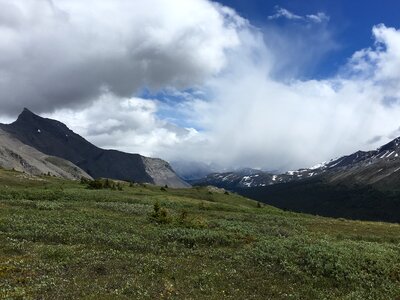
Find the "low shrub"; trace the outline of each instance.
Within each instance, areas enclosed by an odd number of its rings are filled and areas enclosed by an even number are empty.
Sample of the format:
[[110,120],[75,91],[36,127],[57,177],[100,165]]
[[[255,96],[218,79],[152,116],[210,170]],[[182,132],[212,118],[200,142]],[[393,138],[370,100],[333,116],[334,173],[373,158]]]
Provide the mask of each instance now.
[[164,224],[171,223],[172,219],[169,215],[167,209],[161,207],[159,203],[160,202],[156,202],[153,207],[153,211],[150,216],[151,220],[152,220],[157,223]]

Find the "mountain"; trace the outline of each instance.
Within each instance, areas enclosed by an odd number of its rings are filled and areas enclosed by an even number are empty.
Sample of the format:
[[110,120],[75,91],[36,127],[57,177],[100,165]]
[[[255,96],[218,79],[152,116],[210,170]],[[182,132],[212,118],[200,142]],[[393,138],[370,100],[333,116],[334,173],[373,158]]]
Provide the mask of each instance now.
[[374,185],[382,187],[386,186],[390,187],[400,183],[400,138],[397,138],[374,151],[358,151],[352,154],[321,163],[315,166],[287,172],[282,174],[273,174],[252,169],[244,169],[239,171],[220,173],[212,173],[203,178],[191,181],[195,184],[200,185],[212,185],[232,190],[240,188],[262,187],[280,183],[284,183],[302,180],[314,177],[323,176],[325,180],[334,183],[340,183],[348,185],[356,184],[363,185]]
[[24,144],[8,133],[0,129],[0,167],[7,169],[11,169],[33,175],[38,175],[47,174],[58,177],[69,179],[79,179],[82,177],[91,178],[87,173],[72,163],[61,158],[47,155],[29,146]]
[[234,171],[221,173],[212,173],[201,179],[191,180],[190,182],[196,185],[206,186],[211,185],[215,186],[229,190],[237,190],[235,189],[254,187],[271,185],[277,180],[277,176],[258,170],[247,168],[238,171]]
[[352,154],[318,164],[310,168],[300,169],[296,171],[289,171],[283,174],[271,174],[259,171],[244,170],[240,172],[220,173],[211,174],[200,180],[192,181],[196,185],[212,185],[234,191],[251,198],[284,209],[333,217],[340,217],[369,220],[400,222],[400,138],[397,138],[375,150],[369,151],[358,151]]
[[308,169],[302,169],[284,174],[282,178],[281,182],[286,182],[313,177],[321,177],[326,181],[333,184],[342,184],[347,186],[364,185],[370,185],[380,189],[391,190],[397,189],[397,187],[400,182],[400,138],[397,138],[375,150],[369,151],[358,151],[352,154],[335,159],[318,165]]
[[94,178],[101,178],[101,177],[155,184],[158,185],[167,185],[173,187],[189,187],[187,183],[178,177],[168,163],[160,159],[149,158],[136,154],[130,154],[115,150],[104,150],[92,144],[79,135],[75,133],[64,124],[58,121],[41,117],[33,113],[29,110],[25,108],[16,121],[7,125],[1,123],[0,128],[13,136],[24,144],[28,145],[48,155],[62,158],[69,161],[78,166]]

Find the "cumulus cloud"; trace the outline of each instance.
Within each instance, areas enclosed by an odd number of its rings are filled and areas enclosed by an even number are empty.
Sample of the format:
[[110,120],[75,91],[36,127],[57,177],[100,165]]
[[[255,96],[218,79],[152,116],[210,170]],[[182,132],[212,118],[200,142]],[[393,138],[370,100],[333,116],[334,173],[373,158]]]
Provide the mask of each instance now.
[[[189,160],[218,164],[223,168],[248,166],[253,167],[284,170],[303,167],[360,149],[366,150],[381,145],[398,132],[400,111],[400,104],[395,101],[388,104],[387,99],[397,97],[399,92],[393,84],[400,81],[400,77],[396,68],[387,69],[400,59],[397,49],[400,31],[380,25],[373,28],[373,34],[376,41],[374,46],[355,53],[341,73],[334,77],[323,80],[292,80],[288,82],[279,81],[272,75],[274,66],[270,52],[261,32],[248,29],[238,33],[243,46],[230,53],[226,69],[223,73],[206,81],[203,88],[208,93],[167,90],[165,97],[177,97],[181,100],[167,104],[168,108],[200,130],[178,127],[161,118],[158,114],[166,104],[157,100],[127,99],[121,102],[119,106],[110,107],[109,103],[119,102],[105,98],[96,106],[79,113],[73,112],[77,120],[71,120],[69,125],[84,124],[84,128],[75,128],[94,142],[105,147],[115,147],[128,151],[135,151],[172,160]],[[59,112],[57,117],[66,120],[66,112]],[[104,120],[101,125],[97,124],[98,119]],[[360,69],[369,71],[360,73]]]
[[398,65],[400,60],[399,41],[400,31],[381,25],[373,27],[373,35],[376,42],[373,47],[356,52],[342,72],[336,76],[322,80],[293,80],[286,82],[276,80],[271,74],[271,65],[267,45],[259,39],[244,45],[252,45],[252,56],[245,51],[239,54],[242,58],[240,63],[230,64],[230,72],[225,76],[212,81],[212,87],[216,100],[210,104],[209,118],[214,122],[209,135],[214,144],[214,155],[227,164],[248,165],[255,167],[268,167],[272,169],[286,169],[303,167],[360,149],[366,150],[378,146],[389,139],[376,140],[371,145],[371,138],[378,136],[387,136],[399,127],[400,107],[399,99],[400,77]]
[[372,31],[375,42],[374,47],[365,49],[358,51],[351,57],[348,68],[348,72],[355,77],[358,77],[366,79],[371,78],[378,84],[383,84],[386,88],[391,87],[391,94],[398,97],[399,93],[400,63],[400,31],[393,28],[388,28],[383,23],[374,27]]
[[111,93],[120,97],[130,97],[141,88],[159,89],[170,85],[181,89],[201,83],[203,79],[218,73],[226,64],[225,52],[238,46],[240,42],[237,36],[237,28],[245,25],[245,21],[228,8],[205,0],[178,0],[174,1],[162,0],[135,1],[123,0],[116,1],[110,0],[98,1],[60,0],[56,1],[40,0],[0,0],[0,100],[2,113],[14,113],[25,105],[37,111],[48,111],[56,108],[76,106],[92,101],[105,93]]
[[69,127],[76,132],[82,135],[94,144],[107,149],[112,149],[116,148],[123,151],[138,153],[149,156],[160,156],[164,157],[166,152],[174,148],[178,145],[183,145],[187,142],[192,143],[199,139],[200,142],[201,137],[195,129],[179,127],[165,120],[158,118],[157,112],[162,104],[156,100],[142,99],[137,97],[120,99],[111,94],[104,94],[94,103],[80,110],[66,109],[57,110],[56,112],[45,114],[46,117],[62,120]]
[[[318,40],[305,40],[304,46],[295,46],[290,33],[281,43],[277,43],[281,31],[255,28],[231,9],[205,0],[93,1],[62,0],[56,1],[22,0],[12,1],[0,0],[2,7],[0,14],[0,104],[3,115],[11,114],[25,106],[62,121],[97,145],[173,160],[192,160],[229,167],[255,167],[284,170],[307,166],[360,149],[369,149],[380,145],[398,132],[400,116],[400,31],[380,24],[373,28],[374,44],[369,48],[357,51],[337,75],[320,80],[312,79],[299,79],[298,72],[286,72],[295,64],[300,71],[310,67],[312,57],[315,61],[332,39],[327,29],[318,22],[325,23],[329,18],[322,14],[299,16],[287,11],[280,11],[281,17],[308,20],[310,30],[325,29],[317,32]],[[139,93],[143,88],[150,90],[146,97]],[[297,53],[283,51],[284,47],[295,49]]]

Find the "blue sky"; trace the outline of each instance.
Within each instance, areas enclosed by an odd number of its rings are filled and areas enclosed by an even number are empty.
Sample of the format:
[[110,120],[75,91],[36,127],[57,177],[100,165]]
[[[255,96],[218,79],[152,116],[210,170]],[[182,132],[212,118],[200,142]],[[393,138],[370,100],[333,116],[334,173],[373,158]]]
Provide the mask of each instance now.
[[[250,20],[252,24],[260,28],[265,28],[271,26],[278,26],[285,27],[290,25],[282,20],[268,20],[268,16],[273,15],[277,6],[284,8],[298,15],[314,14],[318,12],[322,12],[329,16],[330,19],[327,25],[327,30],[331,31],[332,37],[337,44],[336,48],[328,53],[318,62],[318,67],[310,74],[306,74],[310,77],[325,77],[334,74],[347,60],[355,51],[371,46],[373,42],[371,31],[373,26],[382,23],[389,27],[400,28],[400,1],[394,0],[371,1],[359,0],[288,0],[276,1],[254,0],[223,0],[218,2],[233,8],[242,16]],[[302,35],[302,30],[297,32]],[[291,30],[297,30],[293,26]],[[293,22],[289,21],[291,27]]]

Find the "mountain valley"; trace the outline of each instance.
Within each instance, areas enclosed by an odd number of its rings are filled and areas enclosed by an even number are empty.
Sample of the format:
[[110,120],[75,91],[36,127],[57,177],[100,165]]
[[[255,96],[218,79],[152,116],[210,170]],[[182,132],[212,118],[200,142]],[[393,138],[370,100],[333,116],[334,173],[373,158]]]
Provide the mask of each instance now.
[[211,174],[202,179],[190,181],[192,184],[203,186],[211,185],[239,193],[245,196],[285,209],[333,217],[400,222],[400,138],[397,138],[374,151],[358,151],[352,154],[319,164],[313,167],[301,169],[280,174],[272,174],[252,169],[245,169],[241,171]]

